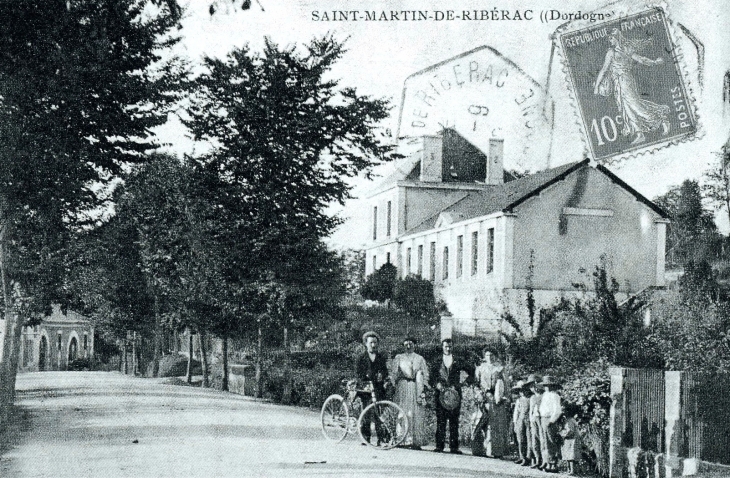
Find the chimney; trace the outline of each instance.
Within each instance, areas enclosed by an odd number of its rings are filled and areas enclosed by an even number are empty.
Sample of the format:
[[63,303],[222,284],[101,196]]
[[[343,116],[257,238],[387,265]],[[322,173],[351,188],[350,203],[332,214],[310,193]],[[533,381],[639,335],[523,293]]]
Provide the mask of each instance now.
[[504,183],[503,159],[504,139],[489,139],[489,152],[487,160],[486,176],[485,183],[489,185],[499,185]]
[[442,136],[422,136],[421,160],[420,175],[420,181],[425,182],[442,182],[442,173],[443,157],[442,153],[443,147],[443,140]]

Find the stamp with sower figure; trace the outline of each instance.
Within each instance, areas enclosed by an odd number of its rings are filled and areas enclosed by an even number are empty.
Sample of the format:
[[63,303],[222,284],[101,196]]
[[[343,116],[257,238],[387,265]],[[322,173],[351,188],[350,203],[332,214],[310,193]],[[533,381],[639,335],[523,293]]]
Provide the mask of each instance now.
[[582,121],[589,146],[595,160],[604,162],[624,154],[683,140],[696,134],[698,127],[691,96],[688,92],[678,60],[679,56],[671,38],[665,13],[660,7],[644,11],[580,29],[559,33],[558,37],[569,79]]

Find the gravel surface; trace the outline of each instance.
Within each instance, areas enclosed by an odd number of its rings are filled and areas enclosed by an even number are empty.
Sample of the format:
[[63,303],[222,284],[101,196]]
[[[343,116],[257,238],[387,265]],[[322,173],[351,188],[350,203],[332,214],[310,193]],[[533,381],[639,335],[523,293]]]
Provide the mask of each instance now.
[[166,384],[164,379],[145,379],[104,372],[46,372],[19,374],[15,418],[0,440],[0,477],[107,478],[135,477],[205,478],[282,476],[301,477],[480,477],[553,476],[499,460],[399,449],[384,451],[362,446],[353,438],[338,444],[329,443],[322,437],[319,426],[319,414],[305,409],[276,405],[224,392]]

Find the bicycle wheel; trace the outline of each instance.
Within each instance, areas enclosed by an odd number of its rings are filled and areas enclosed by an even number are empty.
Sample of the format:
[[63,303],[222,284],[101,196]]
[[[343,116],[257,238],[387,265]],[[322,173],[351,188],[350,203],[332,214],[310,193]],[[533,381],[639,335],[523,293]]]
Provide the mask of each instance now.
[[358,431],[363,442],[376,448],[385,449],[389,449],[397,446],[405,440],[408,430],[408,418],[405,412],[396,404],[390,401],[379,401],[366,407],[358,420]]
[[347,406],[342,396],[334,394],[328,397],[324,403],[321,412],[321,423],[323,434],[326,439],[336,442],[342,441],[348,433],[348,429],[350,414]]

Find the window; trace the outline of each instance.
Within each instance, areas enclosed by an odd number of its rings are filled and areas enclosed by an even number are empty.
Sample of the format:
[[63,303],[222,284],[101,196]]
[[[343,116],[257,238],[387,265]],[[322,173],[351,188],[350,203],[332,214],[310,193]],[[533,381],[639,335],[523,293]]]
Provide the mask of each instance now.
[[406,257],[406,275],[410,274],[412,269],[411,264],[411,248],[407,248]]
[[429,278],[432,282],[435,281],[436,273],[436,243],[431,241],[430,245],[430,249]]
[[494,228],[489,228],[487,236],[487,273],[493,272],[494,264]]
[[60,351],[62,348],[62,335],[59,333],[57,336],[57,349]]
[[389,237],[391,236],[391,225],[392,209],[392,205],[391,201],[388,201],[387,204],[386,228],[386,236]]
[[472,232],[471,245],[471,275],[476,275],[478,271],[478,231]]
[[372,269],[374,273],[377,269],[377,259],[376,255],[373,255],[372,260]]
[[463,270],[463,235],[459,235],[457,238],[457,265],[456,276],[461,278]]
[[443,262],[442,277],[444,280],[448,279],[449,269],[449,252],[448,247],[444,247],[443,252]]
[[391,254],[392,253],[388,252],[386,254],[386,263],[390,264],[391,260]]
[[377,217],[378,209],[376,205],[373,209],[373,240],[377,240]]
[[419,278],[422,277],[423,269],[423,245],[419,245],[417,251],[417,274]]
[[84,337],[83,348],[85,351],[88,350],[88,335],[86,334],[84,334]]

